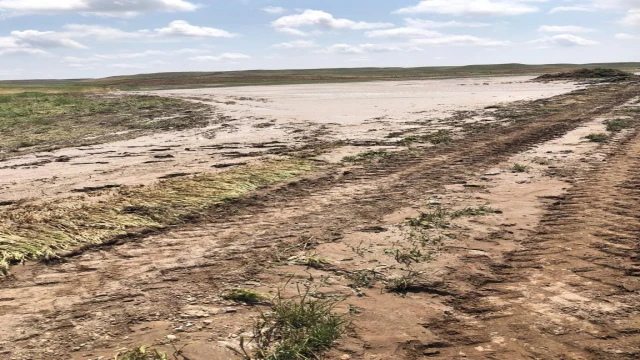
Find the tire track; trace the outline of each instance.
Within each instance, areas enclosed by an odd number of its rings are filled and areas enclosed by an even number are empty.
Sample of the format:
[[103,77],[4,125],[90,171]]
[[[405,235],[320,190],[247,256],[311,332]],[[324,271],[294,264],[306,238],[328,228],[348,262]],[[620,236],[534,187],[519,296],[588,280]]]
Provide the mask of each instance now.
[[[537,234],[521,244],[524,248],[509,255],[503,264],[493,264],[500,279],[499,283],[483,286],[465,306],[457,306],[463,316],[426,325],[450,342],[455,349],[478,359],[640,359],[640,171],[640,129],[636,129],[634,135],[626,140],[606,161],[587,173],[568,193],[549,207]],[[462,340],[481,335],[480,339],[467,344]]]

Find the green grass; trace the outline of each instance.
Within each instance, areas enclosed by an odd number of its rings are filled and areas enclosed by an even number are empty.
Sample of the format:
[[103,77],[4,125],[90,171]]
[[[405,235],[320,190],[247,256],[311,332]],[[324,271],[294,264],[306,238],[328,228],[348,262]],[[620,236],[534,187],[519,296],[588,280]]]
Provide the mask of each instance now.
[[606,121],[606,126],[607,131],[612,132],[619,132],[630,127],[631,125],[631,121],[626,119],[614,119]]
[[316,256],[309,256],[303,260],[303,264],[308,267],[311,268],[318,269],[322,269],[327,266],[326,265],[330,264],[329,260],[328,259]]
[[375,270],[366,269],[362,270],[356,271],[348,275],[348,277],[352,282],[351,287],[358,288],[369,288],[373,287],[378,279],[378,276]]
[[492,208],[487,205],[483,205],[476,207],[466,207],[466,208],[449,212],[449,216],[453,219],[463,217],[483,216],[485,215],[502,213],[502,211],[498,210]]
[[427,212],[422,212],[416,217],[408,218],[406,221],[407,224],[412,227],[418,227],[435,229],[436,228],[443,228],[449,224],[449,214],[447,210],[440,208],[435,209],[435,210]]
[[357,163],[360,162],[368,162],[372,161],[376,159],[388,157],[389,153],[385,150],[371,150],[369,151],[352,156],[347,156],[342,159],[343,162]]
[[137,234],[144,230],[160,229],[182,223],[207,211],[211,206],[243,195],[260,187],[293,178],[314,167],[308,163],[300,161],[277,161],[258,166],[240,168],[217,174],[207,174],[161,181],[154,185],[142,187],[121,187],[98,201],[87,202],[80,198],[60,199],[43,202],[5,206],[0,209],[0,274],[7,271],[10,264],[39,259],[52,259],[69,252],[112,241],[124,235]]
[[601,143],[606,141],[610,138],[609,137],[607,134],[603,133],[594,133],[587,135],[585,138],[589,140],[591,142]]
[[430,134],[413,136],[407,137],[402,139],[398,141],[398,144],[408,146],[414,143],[430,143],[436,145],[443,144],[447,144],[454,140],[453,139],[451,131],[445,130],[437,130],[439,131]]
[[528,171],[529,167],[528,165],[518,164],[520,163],[515,163],[512,167],[512,171],[518,173],[524,173]]
[[20,93],[0,95],[0,157],[6,157],[15,152],[23,153],[75,146],[82,146],[135,137],[150,131],[175,129],[179,130],[208,124],[207,106],[174,99],[152,96],[67,93],[24,92]]
[[478,216],[482,216],[490,214],[499,213],[501,212],[486,205],[475,207],[468,207],[458,210],[451,210],[440,208],[440,207],[431,211],[425,212],[421,212],[418,216],[406,219],[404,223],[413,228],[438,229],[446,228],[450,223],[451,220],[463,217]]
[[228,300],[244,303],[250,305],[254,305],[263,303],[268,299],[265,295],[253,290],[245,289],[232,289],[223,295],[223,299]]
[[119,353],[115,356],[115,360],[169,360],[169,357],[164,353],[160,352],[157,350],[151,350],[143,346],[136,348],[132,349]]
[[394,277],[386,280],[385,289],[390,292],[400,294],[405,294],[411,289],[417,288],[420,286],[419,281],[422,274],[419,272],[409,269],[406,273],[400,276]]
[[254,327],[253,336],[254,349],[250,350],[245,347],[244,339],[241,340],[240,350],[232,349],[246,360],[297,360],[318,359],[322,353],[330,348],[344,333],[348,324],[347,316],[338,314],[334,310],[340,301],[328,299],[317,299],[311,298],[308,291],[292,299],[284,299],[280,294],[275,298],[270,312],[262,312]]

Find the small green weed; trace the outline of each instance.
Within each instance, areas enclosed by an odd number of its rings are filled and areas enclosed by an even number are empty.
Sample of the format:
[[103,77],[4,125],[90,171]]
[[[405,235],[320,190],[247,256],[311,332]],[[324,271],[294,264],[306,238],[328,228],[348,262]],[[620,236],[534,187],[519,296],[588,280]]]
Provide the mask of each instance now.
[[353,156],[348,156],[344,157],[342,161],[345,162],[357,163],[358,162],[367,162],[371,161],[375,159],[384,158],[388,157],[390,154],[385,150],[372,150]]
[[448,227],[450,220],[462,217],[471,216],[479,216],[496,213],[500,213],[500,210],[494,209],[487,205],[483,205],[476,207],[467,207],[463,209],[454,211],[438,208],[429,212],[422,212],[417,217],[409,218],[405,221],[407,225],[413,228],[440,229]]
[[438,208],[434,210],[429,212],[423,212],[418,216],[413,218],[409,218],[405,221],[409,226],[414,227],[431,228],[433,229],[438,228],[442,228],[447,226],[449,222],[447,218],[448,216],[448,212],[442,208]]
[[595,142],[599,143],[607,141],[609,137],[608,136],[607,134],[603,133],[594,133],[587,135],[585,138],[589,140],[591,142]]
[[451,132],[446,130],[439,130],[437,132],[425,135],[421,135],[408,137],[397,141],[397,144],[405,146],[408,146],[414,143],[425,143],[429,142],[435,145],[441,144],[445,144],[450,143],[453,139]]
[[243,289],[232,289],[223,295],[223,299],[232,301],[241,302],[249,305],[253,305],[263,303],[267,300],[266,296],[258,292],[253,290]]
[[552,164],[551,160],[541,157],[535,157],[532,162],[538,164],[538,165],[542,165],[547,166],[545,165],[550,165]]
[[413,270],[408,270],[404,275],[397,277],[392,278],[387,280],[385,287],[386,290],[393,293],[406,294],[409,290],[413,288],[418,287],[418,281],[420,277],[421,273]]
[[325,267],[326,265],[330,264],[329,260],[327,259],[315,256],[310,256],[305,259],[304,264],[305,265],[311,268],[317,269],[321,269]]
[[439,131],[431,135],[430,142],[435,145],[441,144],[445,144],[449,143],[454,140],[453,139],[450,131],[440,130]]
[[267,313],[261,313],[254,326],[252,343],[255,342],[255,350],[249,350],[245,344],[245,340],[241,337],[240,350],[228,347],[246,360],[297,360],[316,359],[323,352],[329,349],[344,333],[348,324],[347,318],[334,312],[335,308],[340,302],[335,300],[317,299],[310,299],[310,289],[303,293],[299,292],[299,297],[291,299],[284,299],[280,293],[274,298],[272,310]]
[[612,132],[619,132],[630,127],[631,126],[631,122],[629,120],[625,119],[614,119],[604,122],[607,126],[607,131]]
[[499,210],[494,209],[486,205],[475,207],[467,207],[463,209],[450,212],[449,215],[452,219],[463,217],[476,216],[481,216],[498,213],[503,213]]
[[401,132],[393,132],[389,133],[386,137],[387,138],[398,138],[400,137],[405,133]]
[[169,357],[164,353],[160,352],[157,350],[150,350],[143,346],[133,349],[120,353],[115,356],[115,360],[169,360]]
[[529,167],[530,166],[517,163],[515,163],[512,167],[512,171],[518,173],[523,173],[528,172]]
[[349,246],[351,250],[359,256],[362,257],[364,257],[365,253],[369,250],[368,249],[363,247],[364,240],[363,242],[363,240],[356,246]]
[[432,254],[424,251],[416,246],[412,248],[399,248],[389,249],[385,250],[385,254],[392,256],[398,263],[407,266],[411,265],[413,263],[420,263],[428,261],[432,259]]
[[352,273],[347,277],[353,282],[350,287],[359,288],[370,288],[374,286],[378,278],[376,271],[369,269],[361,270]]

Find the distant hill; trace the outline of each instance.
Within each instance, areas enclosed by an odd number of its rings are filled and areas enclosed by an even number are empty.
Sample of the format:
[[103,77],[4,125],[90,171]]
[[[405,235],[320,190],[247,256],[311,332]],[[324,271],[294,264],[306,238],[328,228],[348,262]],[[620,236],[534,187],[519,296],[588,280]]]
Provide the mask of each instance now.
[[252,85],[346,82],[386,80],[419,79],[455,77],[513,75],[537,75],[567,71],[582,68],[606,68],[633,71],[640,71],[640,63],[604,63],[582,64],[556,64],[534,65],[512,63],[506,64],[402,68],[393,67],[389,68],[370,67],[366,68],[344,68],[285,70],[258,70],[215,72],[179,72],[157,73],[110,77],[98,79],[24,80],[0,81],[0,88],[12,85],[29,87],[33,86],[81,88],[85,87],[98,88],[112,88],[125,90],[163,88],[216,87]]

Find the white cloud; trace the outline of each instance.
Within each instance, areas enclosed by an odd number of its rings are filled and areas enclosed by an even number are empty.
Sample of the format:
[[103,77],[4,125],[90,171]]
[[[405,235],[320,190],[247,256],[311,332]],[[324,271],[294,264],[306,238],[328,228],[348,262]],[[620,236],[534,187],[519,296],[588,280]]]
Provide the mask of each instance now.
[[106,66],[110,68],[129,69],[143,69],[149,66],[141,64],[139,64],[117,63],[115,64],[110,64]]
[[564,47],[587,46],[600,44],[598,42],[586,39],[575,35],[569,34],[562,34],[543,38],[531,41],[530,43],[535,44],[540,44],[543,46],[557,46]]
[[596,31],[593,29],[577,26],[555,26],[543,25],[538,28],[539,33],[540,32],[550,32],[573,33],[584,33],[592,32]]
[[299,14],[284,16],[272,22],[271,26],[277,30],[277,31],[293,35],[303,36],[308,34],[298,28],[305,27],[314,27],[329,30],[365,30],[392,27],[394,24],[386,23],[380,23],[358,22],[347,19],[335,18],[333,15],[323,11],[313,10],[306,10]]
[[150,12],[171,12],[192,11],[196,10],[199,6],[191,2],[183,0],[119,0],[117,1],[109,0],[0,0],[0,11],[7,12],[13,15],[40,14],[48,14],[77,13],[104,16],[130,17]]
[[273,45],[272,46],[273,48],[282,49],[306,49],[316,47],[317,45],[314,41],[299,40],[297,41],[285,42]]
[[623,33],[619,33],[614,35],[614,38],[624,40],[629,40],[640,39],[640,37],[639,36]]
[[182,20],[174,20],[166,27],[153,30],[146,29],[129,32],[114,28],[100,25],[72,24],[65,25],[62,29],[67,30],[63,34],[70,38],[78,38],[93,37],[99,40],[109,41],[127,39],[153,38],[170,37],[185,37],[202,38],[209,37],[232,38],[239,36],[238,34],[234,34],[227,31],[209,27],[196,26]]
[[377,44],[372,44],[368,43],[366,44],[353,45],[345,44],[335,44],[318,51],[319,53],[336,54],[358,54],[371,53],[394,52],[406,52],[421,51],[423,50],[415,46],[405,47],[395,46],[391,45]]
[[433,31],[421,28],[409,27],[401,27],[403,28],[398,28],[379,30],[369,31],[364,34],[370,38],[411,38],[432,37],[441,35],[440,33]]
[[237,37],[237,34],[233,34],[224,30],[208,27],[202,27],[189,24],[187,21],[181,20],[172,21],[167,27],[154,30],[159,36],[197,37],[215,37],[230,38]]
[[591,12],[595,11],[595,8],[587,6],[562,6],[558,7],[555,7],[550,10],[549,13],[552,14],[563,12]]
[[474,28],[487,27],[492,25],[488,23],[474,22],[467,22],[453,21],[439,22],[435,21],[418,19],[410,18],[406,18],[405,21],[408,27],[423,28]]
[[446,36],[432,29],[447,28],[477,28],[490,26],[492,24],[475,22],[466,22],[454,21],[440,22],[428,20],[409,18],[405,19],[406,26],[390,29],[374,30],[366,32],[365,35],[370,38],[427,38],[442,37]]
[[353,54],[359,54],[364,53],[364,50],[359,47],[358,45],[338,44],[334,44],[320,51],[320,52],[325,53],[330,53]]
[[144,30],[133,32],[128,32],[118,29],[110,27],[98,25],[74,24],[69,24],[62,27],[66,30],[68,36],[77,38],[90,37],[94,37],[100,40],[108,40],[131,39],[144,37],[149,35],[151,31]]
[[510,44],[510,42],[478,37],[469,35],[442,35],[444,36],[426,39],[415,39],[411,41],[415,44],[422,45],[439,45],[443,46],[447,45],[452,46],[481,46],[486,47],[505,46]]
[[510,0],[422,0],[417,5],[399,9],[394,13],[401,14],[430,13],[464,16],[471,15],[493,15],[506,16],[521,15],[539,11],[536,7],[531,6],[524,3],[526,1]]
[[26,30],[24,31],[13,31],[9,34],[18,41],[25,44],[38,48],[67,48],[86,49],[86,46],[74,40],[67,38],[62,34],[57,33],[53,31],[49,31],[43,32],[35,30]]
[[629,26],[640,26],[640,8],[636,9],[629,10],[625,18],[623,18],[620,22],[621,24]]
[[276,28],[277,31],[280,32],[284,34],[296,36],[307,36],[311,35],[303,31],[297,29],[291,28],[281,27],[283,28]]
[[12,31],[8,37],[0,37],[0,55],[15,54],[42,55],[49,54],[41,48],[62,48],[85,49],[87,48],[78,42],[67,37],[64,34],[51,31],[44,32],[35,30],[27,30],[23,31]]
[[202,62],[209,61],[218,61],[235,60],[239,60],[250,59],[251,57],[247,55],[238,53],[224,53],[224,54],[217,56],[199,56],[190,58],[189,60],[194,61]]
[[270,6],[262,9],[264,11],[270,14],[281,14],[287,11],[285,8],[279,7]]
[[5,55],[15,55],[19,54],[38,55],[44,55],[48,54],[46,51],[33,47],[29,44],[20,41],[13,37],[0,37],[0,56]]
[[171,56],[187,54],[196,54],[209,52],[209,50],[189,48],[183,48],[185,49],[169,50],[166,51],[162,50],[148,50],[139,52],[129,53],[100,54],[96,54],[88,57],[79,57],[69,56],[62,59],[64,63],[72,64],[91,63],[103,62],[108,60],[127,59],[136,59],[159,56]]

